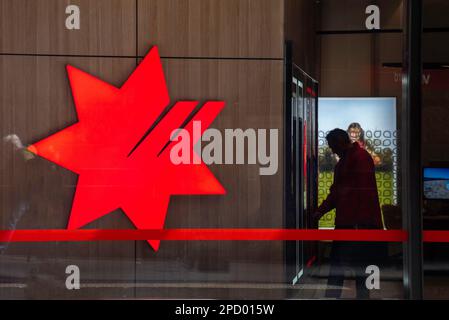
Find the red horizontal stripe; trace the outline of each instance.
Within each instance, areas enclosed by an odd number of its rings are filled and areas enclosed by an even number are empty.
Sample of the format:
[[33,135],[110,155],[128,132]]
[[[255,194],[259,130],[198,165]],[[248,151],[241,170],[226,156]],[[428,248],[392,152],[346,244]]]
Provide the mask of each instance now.
[[[153,230],[136,230],[132,229],[128,230],[102,230],[94,229],[72,230],[57,229],[45,230],[40,229],[38,230],[0,230],[0,242],[40,242],[63,241],[89,241],[112,240],[122,241],[141,240],[204,240],[213,241],[230,240],[249,241],[258,240],[263,241],[302,240],[306,241],[327,240],[350,241],[366,241],[373,242],[377,241],[394,242],[403,242],[407,241],[407,232],[402,230],[304,230],[282,229],[175,229]],[[423,231],[423,242],[438,243],[449,243],[449,231]]]
[[423,234],[423,242],[438,243],[445,243],[449,242],[449,231],[424,231]]
[[302,240],[307,241],[325,240],[348,241],[363,241],[374,242],[378,241],[393,242],[402,242],[407,241],[407,232],[400,230],[306,230],[284,229],[175,229],[153,230],[136,230],[132,229],[128,230],[103,230],[94,229],[72,230],[52,229],[54,230],[6,230],[0,231],[0,242],[39,242],[62,241],[88,241],[111,240],[125,241],[128,240],[194,240],[219,241],[228,240],[251,241],[255,240],[262,241]]

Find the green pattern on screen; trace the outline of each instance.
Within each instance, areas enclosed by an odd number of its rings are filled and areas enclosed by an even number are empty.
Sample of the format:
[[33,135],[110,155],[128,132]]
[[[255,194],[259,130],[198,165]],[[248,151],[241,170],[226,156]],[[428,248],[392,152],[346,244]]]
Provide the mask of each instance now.
[[[394,194],[394,187],[393,172],[376,172],[376,180],[378,189],[380,205],[389,204],[393,204]],[[322,203],[329,193],[329,189],[332,184],[333,180],[333,172],[322,172],[319,174],[318,185],[318,201],[319,205]],[[332,210],[324,215],[319,222],[319,228],[333,228],[335,225],[335,210]]]

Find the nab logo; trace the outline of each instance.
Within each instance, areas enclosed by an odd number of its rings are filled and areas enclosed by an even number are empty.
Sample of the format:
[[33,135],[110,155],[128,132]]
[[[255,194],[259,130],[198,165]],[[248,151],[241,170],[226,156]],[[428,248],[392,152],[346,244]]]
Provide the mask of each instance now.
[[[192,148],[224,107],[224,101],[212,101],[198,107],[198,101],[180,101],[168,108],[170,101],[157,47],[154,47],[120,88],[111,85],[68,64],[67,70],[78,118],[78,122],[30,146],[28,150],[79,175],[67,229],[78,229],[120,207],[137,229],[162,229],[171,195],[225,194],[225,190],[198,155],[193,153],[195,161],[185,164],[173,164],[170,158],[170,151],[175,143],[171,139],[172,131],[181,127],[196,138],[191,140]],[[201,134],[193,135],[193,122],[201,122]],[[148,240],[149,244],[158,251],[160,240]]]

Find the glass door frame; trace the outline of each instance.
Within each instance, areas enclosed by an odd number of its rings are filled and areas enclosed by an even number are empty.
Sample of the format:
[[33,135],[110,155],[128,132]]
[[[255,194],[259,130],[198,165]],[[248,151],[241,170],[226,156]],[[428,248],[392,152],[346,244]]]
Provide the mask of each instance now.
[[[291,42],[286,42],[286,54],[284,68],[284,143],[284,226],[288,229],[298,229],[314,227],[310,219],[311,212],[315,209],[318,190],[317,175],[318,169],[317,158],[318,143],[317,136],[318,82],[291,61]],[[302,241],[285,241],[284,251],[285,271],[285,282],[293,285],[298,283],[303,275],[307,272],[307,260],[314,252],[313,243]],[[299,102],[299,89],[301,89],[301,101]]]

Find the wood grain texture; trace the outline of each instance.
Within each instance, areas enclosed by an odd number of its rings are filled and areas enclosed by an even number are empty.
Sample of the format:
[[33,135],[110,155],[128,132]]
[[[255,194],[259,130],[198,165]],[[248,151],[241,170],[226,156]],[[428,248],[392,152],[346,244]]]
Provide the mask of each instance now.
[[[58,0],[0,0],[0,52],[16,54],[82,55],[135,55],[138,42],[140,55],[144,55],[152,46],[158,45],[161,56],[172,57],[162,60],[172,102],[199,98],[201,104],[207,100],[225,100],[226,107],[211,126],[222,131],[226,128],[279,129],[279,170],[275,176],[259,176],[259,165],[215,165],[209,166],[228,192],[225,196],[178,196],[171,199],[166,222],[166,228],[279,228],[283,226],[282,198],[283,128],[283,81],[284,3],[279,0],[138,0],[139,42],[136,38],[136,0],[79,0],[73,2]],[[283,298],[284,290],[224,288],[168,289],[161,287],[144,288],[145,284],[165,282],[181,284],[198,281],[206,285],[217,283],[280,283],[284,281],[282,242],[195,242],[165,241],[156,253],[144,242],[35,243],[11,244],[0,258],[0,279],[26,284],[24,289],[0,288],[0,298],[109,298],[160,297]],[[20,137],[24,145],[31,144],[75,122],[76,116],[64,65],[70,63],[119,87],[135,67],[135,59],[99,58],[0,56],[0,137],[14,133]],[[16,228],[66,228],[76,184],[76,175],[43,159],[37,158],[25,162],[23,154],[9,143],[2,143],[0,149],[0,222],[2,228],[9,228],[15,214],[20,212]],[[127,218],[118,210],[90,224],[89,228],[134,228]],[[69,264],[79,265],[83,283],[91,286],[75,292],[65,289],[65,267]],[[76,3],[81,8],[81,31],[65,30],[65,6]],[[219,59],[186,59],[177,57],[213,57]],[[144,287],[134,290],[134,282]]]
[[[11,133],[17,134],[26,146],[73,123],[76,118],[64,66],[69,63],[119,86],[133,69],[134,59],[115,59],[23,57],[1,57],[1,94],[2,136]],[[223,99],[227,105],[214,123],[214,128],[277,128],[282,130],[282,62],[260,61],[168,60],[163,62],[172,101],[200,98],[201,101]],[[133,292],[119,286],[107,289],[89,288],[82,291],[67,291],[64,286],[66,264],[79,265],[89,283],[134,282],[134,242],[83,243],[13,244],[2,258],[3,275],[11,275],[10,268],[14,266],[14,275],[28,285],[25,298],[48,297],[129,297]],[[206,242],[163,242],[158,253],[153,252],[145,242],[138,242],[137,273],[138,284],[153,281],[251,282],[283,282],[283,248],[281,243],[267,242]],[[196,196],[172,197],[166,223],[166,228],[187,227],[221,227],[276,228],[282,226],[282,155],[278,175],[261,177],[257,165],[216,165],[211,168],[228,191],[227,196]],[[18,222],[17,228],[65,228],[69,214],[76,180],[75,175],[42,159],[24,161],[21,154],[5,143],[1,148],[2,169],[2,226],[7,225],[22,203],[28,207]],[[132,228],[129,222],[119,211],[90,224],[91,228]],[[251,290],[215,289],[214,294],[218,297],[243,297],[244,292],[251,295]],[[153,296],[161,293],[160,289],[141,288],[137,296]],[[205,290],[188,291],[200,298]],[[273,297],[274,292],[267,292],[267,297]],[[282,294],[283,290],[277,290],[276,295]],[[3,291],[7,298],[11,293]],[[279,147],[282,151],[282,140]]]
[[158,45],[162,56],[169,57],[216,57],[273,58],[283,58],[283,1],[275,0],[139,0],[138,16],[139,30],[139,54],[143,56],[153,45]]
[[[166,228],[280,228],[283,224],[282,201],[283,196],[282,177],[282,141],[283,119],[282,99],[283,63],[279,61],[203,60],[180,60],[164,59],[163,64],[172,101],[198,99],[203,103],[207,100],[224,100],[227,104],[211,126],[223,132],[225,128],[279,129],[279,170],[275,176],[259,176],[259,165],[211,165],[210,168],[227,191],[225,196],[172,196],[166,219]],[[156,253],[152,252],[145,243],[137,243],[137,279],[139,283],[163,281],[175,282],[234,283],[238,282],[255,283],[281,283],[283,279],[283,247],[281,242],[177,242],[167,241],[161,243],[160,250]],[[164,292],[165,297],[179,297],[180,292],[175,290],[161,290],[139,287],[137,297],[153,297]],[[240,289],[216,289],[210,291],[211,297],[243,297]],[[183,298],[204,296],[204,289],[196,288]],[[274,292],[266,292],[267,297]]]
[[370,96],[372,83],[370,75],[371,69],[372,54],[371,49],[372,35],[343,35],[321,36],[321,77],[320,81],[321,87],[321,95],[330,97],[353,96]]
[[[99,77],[115,85],[120,85],[135,67],[135,59],[110,59],[0,56],[0,129],[2,138],[10,134],[16,134],[25,146],[33,143],[77,121],[75,110],[65,69],[65,64],[70,64]],[[19,298],[46,298],[101,297],[105,296],[116,297],[130,296],[133,290],[113,289],[97,290],[92,289],[68,291],[65,287],[65,269],[67,265],[74,264],[80,266],[83,283],[95,282],[134,281],[134,242],[74,242],[72,243],[11,243],[0,257],[0,280],[10,279],[27,284],[27,288]],[[11,143],[1,141],[0,146],[1,169],[0,174],[0,205],[1,229],[8,229],[62,229],[66,228],[72,204],[77,178],[75,174],[39,157],[26,161],[22,151],[15,149]],[[89,224],[87,228],[132,228],[131,224],[125,216],[118,211]],[[0,290],[0,296],[6,298],[5,292]]]
[[315,0],[285,0],[284,3],[285,8],[284,25],[285,30],[284,34],[285,40],[292,41],[292,58],[294,63],[315,79],[317,79],[318,74],[317,69],[319,69],[317,63],[317,45],[319,38],[316,37],[316,32],[319,28],[319,7]]
[[[135,55],[136,49],[136,18],[135,1],[129,0],[79,0],[75,1],[53,0],[0,0],[0,53],[38,54],[89,55]],[[68,30],[64,24],[68,15],[64,12],[69,4],[79,5],[80,13],[80,30]]]

